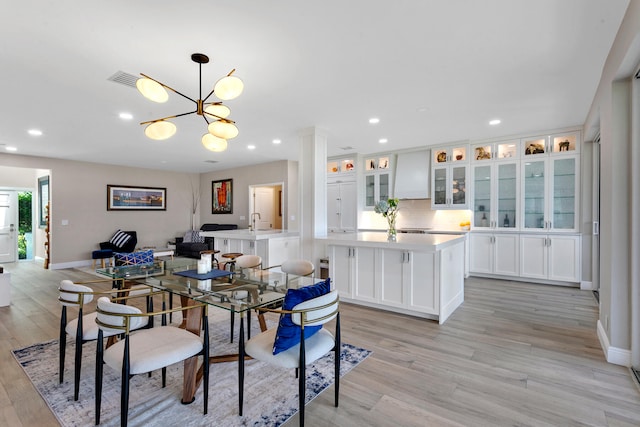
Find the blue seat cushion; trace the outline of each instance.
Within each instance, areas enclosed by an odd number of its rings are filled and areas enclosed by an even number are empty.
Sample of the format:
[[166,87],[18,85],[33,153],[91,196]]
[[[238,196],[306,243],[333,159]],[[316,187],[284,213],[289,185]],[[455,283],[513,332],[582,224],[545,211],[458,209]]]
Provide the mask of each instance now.
[[[290,314],[282,314],[280,317],[273,348],[274,355],[286,350],[296,345],[300,342],[300,326],[293,323]],[[288,289],[284,299],[282,308],[285,310],[291,310],[300,303],[317,297],[326,294],[330,292],[330,277],[324,281],[308,286],[297,289]],[[304,329],[304,334],[305,340],[320,330],[323,326],[306,326]]]

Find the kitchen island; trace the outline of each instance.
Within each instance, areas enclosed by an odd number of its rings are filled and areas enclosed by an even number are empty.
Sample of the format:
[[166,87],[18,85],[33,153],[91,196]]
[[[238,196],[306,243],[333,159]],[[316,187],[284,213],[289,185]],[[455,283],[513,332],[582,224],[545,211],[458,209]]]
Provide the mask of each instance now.
[[329,261],[329,273],[335,288],[343,301],[436,320],[442,324],[464,300],[465,242],[466,236],[458,234],[398,234],[396,241],[389,241],[385,232],[335,233],[317,239],[325,242]]
[[234,230],[224,230],[200,232],[201,235],[214,238],[214,249],[219,250],[219,255],[226,253],[237,253],[259,255],[262,259],[262,264],[263,268],[279,265],[285,260],[298,257],[299,245],[299,232],[295,231],[281,230],[259,230],[238,229]]

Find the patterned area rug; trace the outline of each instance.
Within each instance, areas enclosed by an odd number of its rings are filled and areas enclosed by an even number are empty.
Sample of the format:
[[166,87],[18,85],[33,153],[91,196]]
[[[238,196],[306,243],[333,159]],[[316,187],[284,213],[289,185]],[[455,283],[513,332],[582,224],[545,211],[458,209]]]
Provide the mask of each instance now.
[[[236,362],[211,364],[208,416],[203,414],[202,387],[198,389],[195,402],[188,405],[181,405],[183,364],[179,363],[168,368],[166,389],[161,388],[161,377],[159,371],[150,378],[146,375],[134,376],[131,381],[129,426],[164,426],[171,425],[194,426],[279,426],[297,412],[297,381],[294,370],[279,369],[251,359],[245,363],[245,383],[244,416],[238,416],[238,379]],[[95,342],[86,343],[83,348],[83,358],[79,401],[73,402],[73,357],[75,346],[73,340],[68,336],[64,384],[58,383],[58,339],[12,351],[16,359],[63,426],[94,426],[94,394]],[[120,374],[105,366],[101,418],[101,426],[117,426],[120,422]],[[330,354],[310,365],[307,371],[307,403],[333,383],[333,355]],[[229,344],[229,313],[225,312],[210,321],[211,354],[237,353],[237,338]],[[371,351],[343,343],[341,351],[341,377],[370,355]],[[252,334],[258,333],[256,322],[252,326]]]

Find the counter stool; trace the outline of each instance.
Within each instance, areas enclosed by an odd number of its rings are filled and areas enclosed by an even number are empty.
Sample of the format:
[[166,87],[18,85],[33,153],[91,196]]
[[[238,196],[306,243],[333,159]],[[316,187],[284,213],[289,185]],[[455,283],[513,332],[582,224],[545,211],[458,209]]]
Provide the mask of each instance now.
[[229,267],[229,271],[234,271],[235,269],[235,259],[243,255],[242,253],[224,253],[226,254],[221,254],[221,257],[224,258],[228,259],[228,261],[225,261],[223,269],[227,269],[227,264]]
[[220,252],[219,250],[202,250],[204,251],[200,251],[200,255],[205,254],[211,254],[212,256],[212,268],[219,268],[220,263],[219,262],[215,255],[216,254]]
[[[92,268],[95,269],[96,267],[96,260],[99,259],[101,260],[101,269],[111,265],[111,258],[113,255],[113,250],[109,249],[102,249],[100,250],[96,250],[92,252]],[[106,259],[106,264],[105,262]]]

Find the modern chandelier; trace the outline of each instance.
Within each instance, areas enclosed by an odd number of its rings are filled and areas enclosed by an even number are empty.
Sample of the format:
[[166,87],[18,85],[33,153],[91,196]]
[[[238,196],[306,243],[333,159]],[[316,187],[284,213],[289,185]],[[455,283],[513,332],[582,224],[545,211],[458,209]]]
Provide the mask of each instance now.
[[238,130],[233,120],[228,119],[231,110],[221,102],[206,102],[215,93],[216,97],[223,101],[235,99],[243,92],[243,81],[234,75],[235,69],[216,82],[213,88],[206,97],[202,99],[202,64],[209,63],[209,58],[203,53],[193,53],[190,58],[199,65],[199,98],[195,100],[164,84],[142,73],[140,78],[136,81],[136,87],[143,96],[155,102],[162,103],[167,102],[169,95],[167,89],[193,102],[196,106],[196,110],[139,123],[146,126],[144,131],[146,136],[155,140],[161,140],[168,139],[176,133],[177,128],[169,119],[194,114],[201,115],[207,124],[208,132],[202,138],[202,144],[208,149],[215,152],[225,151],[227,147],[227,140],[238,136]]

